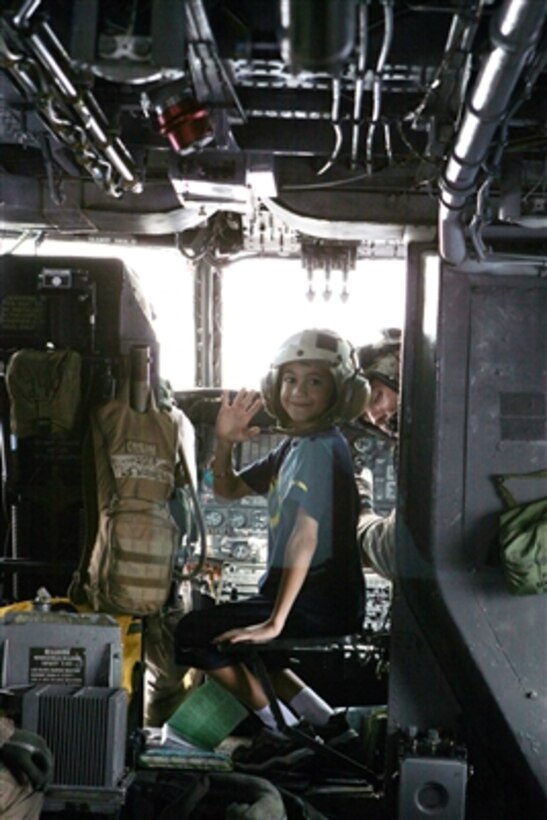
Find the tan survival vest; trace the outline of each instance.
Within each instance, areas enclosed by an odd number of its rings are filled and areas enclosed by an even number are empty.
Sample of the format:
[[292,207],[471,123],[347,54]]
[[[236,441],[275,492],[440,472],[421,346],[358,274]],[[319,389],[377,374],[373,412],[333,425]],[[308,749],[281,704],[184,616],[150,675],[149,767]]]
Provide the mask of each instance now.
[[95,611],[143,616],[157,613],[165,603],[170,591],[175,553],[180,538],[179,531],[170,513],[168,502],[173,493],[177,477],[181,443],[181,426],[177,411],[159,410],[152,394],[146,412],[137,412],[130,407],[127,384],[119,396],[93,411],[90,418],[91,436],[96,482],[96,499],[98,518],[95,538],[89,555],[83,557],[68,594],[75,603],[81,602],[83,592]]

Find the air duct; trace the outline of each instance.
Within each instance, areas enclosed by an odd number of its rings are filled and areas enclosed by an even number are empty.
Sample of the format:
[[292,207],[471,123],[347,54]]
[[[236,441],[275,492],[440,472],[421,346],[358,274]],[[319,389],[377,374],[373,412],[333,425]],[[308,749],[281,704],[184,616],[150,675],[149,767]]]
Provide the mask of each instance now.
[[281,29],[281,48],[282,56],[295,74],[304,71],[315,72],[326,72],[336,75],[341,71],[344,64],[349,58],[355,45],[356,0],[296,0],[281,0],[280,5]]
[[439,209],[439,248],[441,257],[448,263],[457,266],[466,261],[467,253],[463,213],[466,202],[476,189],[479,170],[496,131],[506,115],[511,96],[540,34],[547,9],[545,4],[536,0],[506,0],[493,20],[490,36],[492,49],[485,60],[466,104],[465,112],[440,184],[441,190]]

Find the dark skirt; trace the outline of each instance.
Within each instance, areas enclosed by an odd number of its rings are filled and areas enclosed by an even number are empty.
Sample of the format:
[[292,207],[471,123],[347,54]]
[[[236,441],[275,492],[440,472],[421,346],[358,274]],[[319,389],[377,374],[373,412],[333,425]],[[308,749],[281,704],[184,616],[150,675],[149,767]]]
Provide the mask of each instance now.
[[[176,628],[175,637],[175,658],[177,663],[205,670],[215,669],[234,665],[244,660],[244,653],[240,654],[235,650],[227,654],[211,641],[228,630],[263,623],[271,616],[273,605],[272,600],[261,595],[256,595],[242,601],[222,603],[205,609],[192,611],[182,617]],[[284,629],[278,638],[319,638],[333,636],[332,624],[326,623],[321,612],[303,612],[293,608],[289,614]],[[289,659],[286,653],[265,651],[260,654],[269,669],[281,669],[288,665]]]

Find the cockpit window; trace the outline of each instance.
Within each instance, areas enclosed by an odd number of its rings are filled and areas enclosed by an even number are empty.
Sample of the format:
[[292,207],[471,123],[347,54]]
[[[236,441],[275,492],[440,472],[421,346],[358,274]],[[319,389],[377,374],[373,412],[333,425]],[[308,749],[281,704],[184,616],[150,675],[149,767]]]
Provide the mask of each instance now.
[[394,326],[402,327],[404,315],[405,289],[404,259],[359,260],[355,268],[345,278],[341,270],[334,270],[327,276],[324,269],[315,270],[311,277],[296,259],[262,259],[241,260],[223,269],[222,296],[222,381],[225,386],[233,388],[243,385],[249,388],[258,388],[270,353],[276,350],[285,337],[306,327],[328,328],[341,334],[357,347],[380,338],[382,328]]

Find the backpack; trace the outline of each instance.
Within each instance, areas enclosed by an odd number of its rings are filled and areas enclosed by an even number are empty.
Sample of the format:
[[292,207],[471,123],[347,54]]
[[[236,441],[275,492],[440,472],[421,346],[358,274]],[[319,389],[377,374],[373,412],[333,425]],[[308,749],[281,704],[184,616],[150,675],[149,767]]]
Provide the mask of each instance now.
[[[96,511],[95,539],[84,555],[69,590],[69,596],[76,604],[86,597],[94,610],[116,614],[129,614],[142,617],[158,613],[165,604],[170,593],[175,555],[180,539],[179,530],[172,517],[168,503],[174,492],[179,461],[186,465],[181,448],[180,419],[176,413],[158,409],[151,390],[147,412],[138,412],[132,409],[128,400],[128,386],[126,382],[118,397],[93,410],[90,419],[90,448],[93,456],[96,491],[96,510],[89,509],[88,524]],[[86,507],[90,508],[92,501],[87,494]]]
[[505,481],[511,479],[536,478],[547,478],[547,469],[523,474],[508,474],[495,477],[497,487],[507,509],[499,515],[499,542],[501,553],[501,560],[507,582],[511,591],[518,595],[538,594],[547,592],[547,498],[519,504],[505,485]]
[[66,435],[75,429],[80,400],[81,388],[81,357],[78,352],[71,350],[38,350],[23,348],[14,353],[9,360],[6,370],[6,387],[10,400],[11,432],[19,438],[23,438],[44,433],[55,435]]

